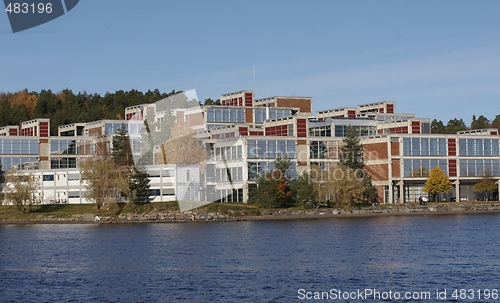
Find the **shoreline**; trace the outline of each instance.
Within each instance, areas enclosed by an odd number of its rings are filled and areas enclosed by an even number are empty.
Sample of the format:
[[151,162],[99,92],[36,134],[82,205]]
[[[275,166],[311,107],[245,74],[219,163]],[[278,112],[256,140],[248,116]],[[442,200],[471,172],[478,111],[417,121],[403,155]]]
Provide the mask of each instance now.
[[217,222],[258,221],[283,220],[299,220],[343,218],[358,218],[386,216],[442,215],[500,213],[500,202],[487,203],[489,204],[469,203],[435,204],[423,205],[398,204],[388,205],[384,205],[347,210],[341,209],[323,209],[297,210],[272,210],[268,209],[261,211],[261,215],[239,215],[223,214],[216,212],[188,211],[184,212],[174,211],[159,212],[147,214],[136,214],[120,215],[116,217],[101,217],[96,222],[94,214],[80,214],[65,218],[49,217],[51,216],[28,219],[1,220],[0,225],[27,224],[120,224],[151,223],[184,223]]

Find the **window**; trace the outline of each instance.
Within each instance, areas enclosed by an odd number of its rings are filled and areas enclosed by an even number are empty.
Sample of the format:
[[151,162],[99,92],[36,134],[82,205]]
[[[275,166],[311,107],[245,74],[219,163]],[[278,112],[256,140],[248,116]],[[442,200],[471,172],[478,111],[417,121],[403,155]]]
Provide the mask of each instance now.
[[80,198],[80,192],[78,191],[72,191],[68,192],[68,198]]
[[439,166],[447,175],[448,168],[446,159],[405,159],[403,163],[404,171],[404,177],[428,177],[430,172],[433,168]]
[[43,181],[54,181],[54,176],[53,174],[51,175],[43,175]]

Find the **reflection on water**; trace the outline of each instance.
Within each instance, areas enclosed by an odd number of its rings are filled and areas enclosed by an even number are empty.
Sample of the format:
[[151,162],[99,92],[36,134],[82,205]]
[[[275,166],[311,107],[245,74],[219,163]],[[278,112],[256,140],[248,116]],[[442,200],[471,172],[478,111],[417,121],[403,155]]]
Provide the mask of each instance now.
[[313,291],[328,291],[333,288],[347,291],[368,288],[407,291],[434,291],[438,288],[499,288],[500,248],[497,244],[499,234],[500,214],[482,214],[475,215],[389,216],[365,218],[341,218],[312,220],[171,224],[71,225],[12,225],[0,226],[0,296],[4,302],[252,302],[296,302],[298,288]]

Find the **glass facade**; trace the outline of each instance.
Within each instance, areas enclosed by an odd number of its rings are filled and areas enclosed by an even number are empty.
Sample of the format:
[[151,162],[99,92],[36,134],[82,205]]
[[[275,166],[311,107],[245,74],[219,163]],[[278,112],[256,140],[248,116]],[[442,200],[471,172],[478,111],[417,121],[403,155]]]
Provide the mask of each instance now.
[[[269,119],[276,119],[280,118],[289,117],[292,115],[291,110],[287,109],[269,109]],[[254,110],[255,118],[255,123],[263,123],[266,119],[266,109],[256,109]]]
[[1,171],[6,171],[13,167],[22,170],[29,170],[38,169],[38,158],[36,157],[0,157],[0,161]]
[[245,122],[244,117],[244,109],[222,108],[207,108],[206,115],[207,113],[207,122],[226,122],[241,123]]
[[239,145],[238,146],[234,146],[220,147],[215,148],[215,160],[219,161],[226,160],[240,160],[243,158],[242,155],[242,147],[243,146]]
[[[263,161],[259,162],[248,162],[248,180],[256,180],[265,173],[267,172],[271,172],[275,167],[274,162],[266,162]],[[296,168],[296,163],[294,162],[290,162],[290,167],[287,172],[291,179],[293,179],[297,177]]]
[[493,139],[469,138],[467,139],[459,139],[459,156],[499,156],[499,139]]
[[404,159],[404,177],[428,177],[430,170],[438,166],[447,174],[448,172],[448,168],[446,159]]
[[[376,126],[367,126],[365,125],[361,126],[353,125],[354,130],[355,130],[357,135],[361,137],[366,136],[373,136],[377,135]],[[335,131],[334,133],[335,137],[339,137],[343,138],[347,136],[347,129],[349,125],[335,125]]]
[[403,138],[403,156],[447,156],[446,142],[446,138]]
[[38,155],[39,151],[38,144],[38,139],[0,139],[0,155]]
[[118,130],[121,126],[121,123],[105,123],[104,128],[104,134],[107,135],[111,135],[116,134]]
[[75,168],[77,167],[76,162],[77,164],[76,158],[60,157],[56,158],[52,158],[50,162],[51,162],[51,169],[70,168]]
[[489,176],[496,177],[500,176],[500,159],[465,159],[460,161],[460,175],[463,177],[476,177]]
[[231,168],[220,168],[215,170],[215,181],[218,182],[226,182],[243,181],[243,168],[241,167],[233,167]]
[[339,155],[339,144],[338,142],[328,141],[310,141],[310,159],[338,159]]
[[322,126],[309,127],[309,136],[312,137],[331,137],[331,125],[324,125]]
[[292,159],[296,157],[296,146],[295,140],[247,140],[248,156],[249,159],[274,159],[281,155],[282,159],[287,157]]
[[50,151],[51,155],[58,154],[72,155],[77,154],[77,150],[76,141],[74,140],[69,140],[51,139],[50,144]]

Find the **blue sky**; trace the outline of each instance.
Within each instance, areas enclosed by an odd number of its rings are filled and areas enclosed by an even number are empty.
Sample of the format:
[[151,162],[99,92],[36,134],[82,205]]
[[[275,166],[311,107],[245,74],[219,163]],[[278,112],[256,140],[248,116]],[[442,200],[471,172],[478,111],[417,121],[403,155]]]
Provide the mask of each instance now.
[[[446,122],[453,118],[463,118],[468,125],[473,114],[487,116],[491,121],[500,111],[500,1],[365,1],[303,0],[246,1],[82,0],[74,9],[58,19],[29,30],[12,34],[6,13],[0,13],[0,91],[12,92],[27,88],[31,90],[51,89],[56,92],[68,88],[76,92],[84,91],[103,94],[109,91],[137,89],[143,91],[158,88],[163,91],[196,89],[199,99],[219,98],[221,94],[253,88],[257,98],[279,95],[309,96],[313,98],[315,111],[387,100],[395,101],[397,112],[414,113],[419,117],[437,118]],[[253,70],[255,65],[255,85]]]

